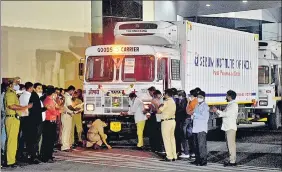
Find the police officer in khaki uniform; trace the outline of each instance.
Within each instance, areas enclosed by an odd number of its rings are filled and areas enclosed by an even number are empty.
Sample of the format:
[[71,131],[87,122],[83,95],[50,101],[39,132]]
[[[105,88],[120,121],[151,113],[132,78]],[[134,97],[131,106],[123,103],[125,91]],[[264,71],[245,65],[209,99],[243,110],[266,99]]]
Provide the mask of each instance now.
[[104,127],[106,127],[107,126],[105,122],[104,122],[99,119],[98,119],[94,121],[88,131],[87,136],[88,141],[86,143],[86,147],[92,147],[96,148],[100,147],[103,143],[107,146],[108,149],[112,149],[111,148],[110,144],[109,146],[106,140],[107,139],[107,135],[104,132]]
[[164,98],[166,99],[164,102],[164,104],[160,106],[157,112],[159,114],[161,114],[161,127],[162,135],[166,152],[167,157],[163,160],[166,161],[175,161],[177,158],[176,148],[175,131],[176,123],[175,119],[176,105],[172,97],[173,95],[173,90],[169,89],[167,90],[165,90],[165,94]]
[[[80,113],[77,113],[73,115],[72,119],[72,123],[71,138],[71,143],[74,147],[75,145],[75,140],[74,136],[75,132],[75,127],[78,135],[78,145],[82,146],[82,134],[83,130],[82,123],[82,115],[80,110]],[[72,102],[73,100],[73,105],[71,106],[75,107],[81,105],[83,103],[78,92],[76,91],[73,96]]]
[[25,111],[32,107],[32,103],[26,106],[20,106],[19,104],[19,100],[17,96],[16,92],[14,89],[14,85],[13,80],[8,81],[9,86],[5,95],[5,100],[4,104],[6,108],[6,121],[5,121],[7,136],[7,166],[12,167],[16,167],[16,155],[18,144],[18,136],[19,132],[20,122],[19,118],[20,112]]

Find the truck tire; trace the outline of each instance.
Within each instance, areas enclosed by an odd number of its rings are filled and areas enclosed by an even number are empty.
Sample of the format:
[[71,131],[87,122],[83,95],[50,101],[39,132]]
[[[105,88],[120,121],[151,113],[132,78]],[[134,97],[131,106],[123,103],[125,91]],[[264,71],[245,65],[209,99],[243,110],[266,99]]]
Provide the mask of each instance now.
[[270,114],[268,119],[268,123],[269,129],[273,130],[277,130],[281,125],[281,113],[278,107],[278,106],[277,104],[275,111],[275,113]]

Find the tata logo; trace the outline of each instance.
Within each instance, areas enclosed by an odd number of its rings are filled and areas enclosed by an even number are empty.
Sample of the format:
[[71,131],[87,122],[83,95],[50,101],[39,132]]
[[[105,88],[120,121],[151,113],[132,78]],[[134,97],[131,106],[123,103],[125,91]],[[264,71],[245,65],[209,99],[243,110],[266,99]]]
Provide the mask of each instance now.
[[122,94],[122,91],[120,90],[110,90],[108,91],[112,94]]
[[99,95],[99,90],[92,90],[92,88],[90,88],[90,90],[88,92],[89,95]]

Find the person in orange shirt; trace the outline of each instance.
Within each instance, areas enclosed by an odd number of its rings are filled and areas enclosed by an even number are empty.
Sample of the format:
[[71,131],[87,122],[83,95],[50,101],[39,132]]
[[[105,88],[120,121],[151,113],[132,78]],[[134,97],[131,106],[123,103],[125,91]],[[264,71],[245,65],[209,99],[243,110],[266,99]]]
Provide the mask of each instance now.
[[57,124],[56,122],[60,114],[63,109],[63,107],[57,104],[56,101],[57,95],[55,92],[55,88],[52,86],[48,86],[47,89],[47,96],[43,103],[46,108],[47,108],[46,113],[46,118],[44,122],[43,132],[42,143],[41,154],[42,158],[42,162],[53,162],[53,151],[54,145],[56,138],[56,134]]
[[194,112],[194,110],[198,104],[197,95],[197,91],[195,90],[191,90],[190,93],[190,99],[187,106],[186,110],[187,114],[192,116]]
[[182,127],[183,130],[182,145],[184,151],[182,155],[180,155],[180,158],[188,158],[195,157],[194,150],[194,143],[192,134],[193,122],[192,124],[193,118],[193,114],[195,109],[198,104],[197,94],[197,90],[195,89],[190,91],[190,99],[187,105],[186,110],[187,115],[186,119],[185,119]]

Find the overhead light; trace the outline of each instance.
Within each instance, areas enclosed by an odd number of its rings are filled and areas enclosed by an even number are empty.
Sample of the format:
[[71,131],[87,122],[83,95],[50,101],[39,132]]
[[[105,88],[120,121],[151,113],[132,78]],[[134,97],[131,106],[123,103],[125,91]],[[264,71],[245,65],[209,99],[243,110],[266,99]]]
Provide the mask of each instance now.
[[244,3],[245,3],[249,2],[246,0],[241,1]]
[[210,4],[206,4],[207,7],[210,7]]

